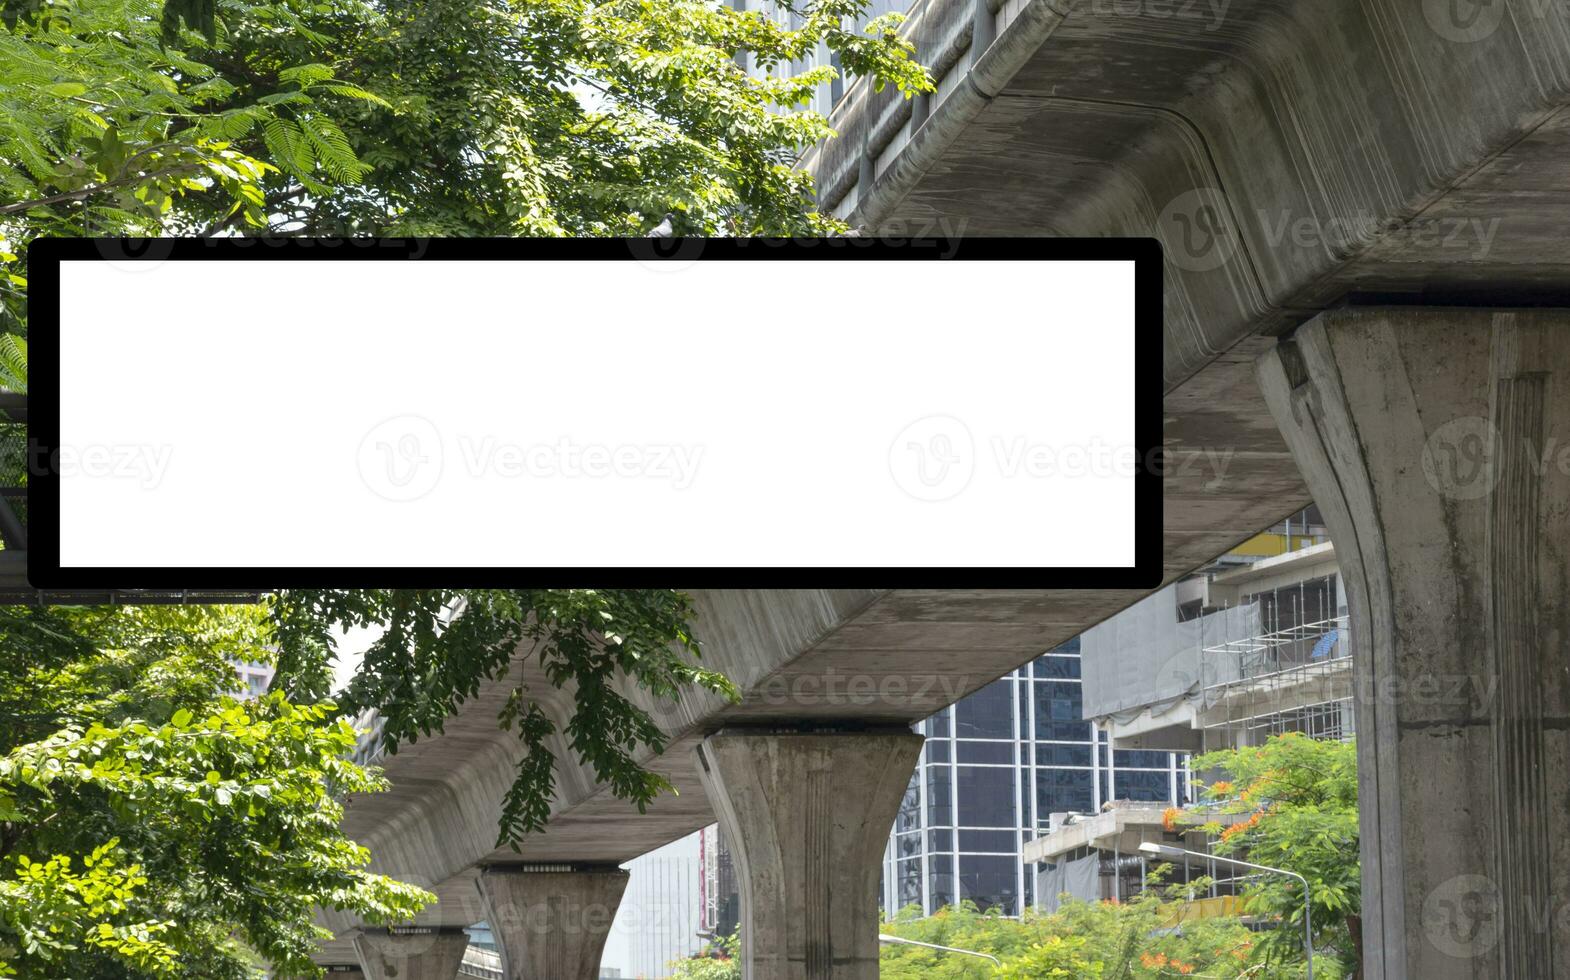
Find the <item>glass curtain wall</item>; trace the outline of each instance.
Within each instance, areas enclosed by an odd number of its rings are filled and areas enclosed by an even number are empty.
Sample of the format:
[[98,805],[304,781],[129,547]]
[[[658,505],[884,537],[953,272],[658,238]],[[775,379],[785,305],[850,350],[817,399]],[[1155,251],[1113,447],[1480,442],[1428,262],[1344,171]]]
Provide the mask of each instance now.
[[886,913],[914,905],[926,915],[963,900],[1013,916],[1033,903],[1033,878],[1019,861],[1021,845],[1048,830],[1051,813],[1095,812],[1111,799],[1174,804],[1187,798],[1187,756],[1173,752],[1109,751],[1107,737],[1082,718],[1079,639],[1075,638],[914,727],[929,737],[897,818],[886,856],[883,899]]

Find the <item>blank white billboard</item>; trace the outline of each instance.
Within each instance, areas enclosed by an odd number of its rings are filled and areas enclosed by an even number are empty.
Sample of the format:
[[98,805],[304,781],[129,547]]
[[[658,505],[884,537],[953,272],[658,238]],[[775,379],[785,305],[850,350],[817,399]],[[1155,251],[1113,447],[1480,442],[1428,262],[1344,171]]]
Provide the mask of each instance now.
[[784,245],[761,261],[715,245],[697,259],[613,259],[583,247],[492,258],[472,243],[403,261],[320,261],[304,248],[187,262],[185,251],[125,262],[59,247],[57,333],[46,397],[59,400],[47,479],[45,566],[32,569],[35,583],[125,587],[220,584],[440,584],[458,575],[471,584],[552,584],[572,569],[630,583],[657,569],[716,584],[765,581],[764,570],[877,572],[866,583],[964,582],[976,570],[1106,571],[1105,585],[1151,577],[1136,542],[1140,509],[1160,517],[1148,429],[1141,429],[1136,344],[1159,345],[1159,336],[1138,336],[1136,258],[1056,259],[964,242],[947,258],[907,259],[908,247],[888,246],[841,261]]

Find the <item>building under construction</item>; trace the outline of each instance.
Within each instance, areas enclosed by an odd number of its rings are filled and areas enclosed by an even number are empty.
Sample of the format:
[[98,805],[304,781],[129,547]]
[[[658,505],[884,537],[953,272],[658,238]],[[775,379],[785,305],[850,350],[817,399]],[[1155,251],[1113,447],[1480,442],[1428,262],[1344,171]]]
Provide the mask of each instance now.
[[[1316,738],[1348,739],[1354,737],[1352,648],[1334,547],[1313,508],[1086,632],[1081,638],[1084,714],[1116,749],[1194,753],[1259,744],[1272,735],[1296,731]],[[1036,870],[1035,907],[1052,910],[1063,893],[1090,900],[1123,898],[1141,889],[1148,866],[1138,847],[1149,841],[1204,852],[1210,843],[1194,829],[1172,830],[1164,809],[1136,801],[1112,799],[1095,812],[1051,813],[1047,832],[1022,848],[1023,861]],[[1199,860],[1175,870],[1178,881],[1201,876],[1216,880],[1211,893],[1218,900],[1234,894],[1239,883],[1220,865]],[[1180,806],[1194,806],[1196,787],[1187,780]]]

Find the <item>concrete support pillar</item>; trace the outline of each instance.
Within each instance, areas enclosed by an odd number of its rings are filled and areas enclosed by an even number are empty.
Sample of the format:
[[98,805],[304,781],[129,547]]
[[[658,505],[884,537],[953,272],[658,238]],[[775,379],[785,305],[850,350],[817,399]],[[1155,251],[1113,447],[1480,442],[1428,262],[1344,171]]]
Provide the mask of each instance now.
[[354,939],[355,948],[365,980],[452,980],[457,976],[468,942],[468,937],[462,929],[446,927],[411,927],[391,930],[363,929]]
[[1570,604],[1570,311],[1520,310],[1370,309],[1328,312],[1298,330],[1257,365],[1261,386],[1332,532],[1348,595],[1355,650],[1357,734],[1359,747],[1365,964],[1367,980],[1566,980],[1570,975]]
[[603,950],[630,876],[617,868],[583,869],[557,865],[494,866],[481,872],[477,884],[486,918],[500,949],[505,980],[597,980]]
[[906,730],[891,732],[778,733],[725,730],[706,739],[698,748],[700,777],[732,848],[740,893],[744,979],[749,980],[874,980],[878,975],[877,908],[883,850],[924,739]]

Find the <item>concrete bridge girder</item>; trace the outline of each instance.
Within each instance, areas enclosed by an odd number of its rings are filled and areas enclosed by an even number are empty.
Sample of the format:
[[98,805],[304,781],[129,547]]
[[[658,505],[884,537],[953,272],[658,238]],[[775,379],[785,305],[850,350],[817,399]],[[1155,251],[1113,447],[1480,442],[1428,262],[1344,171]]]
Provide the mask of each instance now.
[[[931,0],[917,5],[910,29],[925,53],[966,52],[937,61],[946,78],[913,129],[909,102],[857,84],[833,116],[840,137],[807,154],[823,203],[870,227],[898,234],[987,235],[1154,235],[1167,252],[1166,378],[1173,389],[1252,333],[1281,331],[1348,293],[1565,291],[1570,255],[1559,220],[1567,198],[1566,112],[1570,94],[1570,9],[1533,0],[1501,0],[1464,25],[1448,0],[1304,3],[1297,0],[1111,0],[986,2],[998,21],[996,37],[983,52],[970,51],[964,15],[977,0]],[[860,165],[864,148],[875,159],[869,175]]]
[[[615,865],[714,822],[714,812],[701,787],[692,751],[706,734],[725,725],[798,724],[857,718],[863,724],[904,724],[922,718],[1082,631],[1137,597],[1136,593],[1064,590],[857,591],[853,590],[701,590],[693,593],[706,664],[731,676],[746,693],[740,705],[702,695],[674,707],[651,703],[643,692],[627,692],[650,708],[671,738],[662,754],[645,753],[645,762],[670,780],[680,794],[661,797],[645,815],[594,783],[591,772],[575,763],[566,744],[558,745],[558,792],[548,830],[523,841],[520,852],[497,847],[497,814],[521,752],[513,735],[496,729],[496,715],[511,684],[523,681],[539,692],[550,688],[534,666],[518,662],[504,682],[488,685],[451,720],[443,734],[403,746],[396,755],[381,757],[392,791],[346,801],[345,831],[372,852],[372,869],[432,889],[441,900],[417,919],[416,925],[466,927],[485,918],[476,883],[480,867],[536,862]],[[362,924],[349,915],[324,910],[319,920],[340,937],[323,945],[319,963],[353,961],[349,936]],[[560,723],[567,703],[564,698],[551,709]]]

